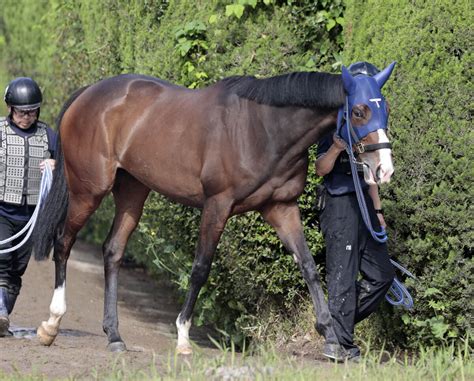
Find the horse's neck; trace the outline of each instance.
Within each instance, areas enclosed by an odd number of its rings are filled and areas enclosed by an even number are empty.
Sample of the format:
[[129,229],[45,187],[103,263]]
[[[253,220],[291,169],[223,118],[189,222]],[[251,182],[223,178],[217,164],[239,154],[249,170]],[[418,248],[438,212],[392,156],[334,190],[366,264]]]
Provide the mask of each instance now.
[[282,145],[286,145],[295,151],[299,150],[302,152],[306,151],[310,146],[314,144],[323,136],[335,127],[337,119],[337,110],[316,110],[299,108],[288,109],[282,108],[275,115],[274,123],[270,124],[269,128],[274,130],[270,133],[278,135],[278,140]]

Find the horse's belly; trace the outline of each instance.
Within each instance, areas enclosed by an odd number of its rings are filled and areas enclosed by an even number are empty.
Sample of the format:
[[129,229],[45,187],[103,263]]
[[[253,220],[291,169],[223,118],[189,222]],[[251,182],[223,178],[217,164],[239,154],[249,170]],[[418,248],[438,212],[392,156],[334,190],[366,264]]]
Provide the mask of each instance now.
[[198,178],[188,173],[182,171],[178,173],[161,168],[155,168],[150,165],[144,164],[142,168],[138,169],[130,168],[123,168],[141,182],[151,189],[163,195],[176,202],[189,206],[198,207],[202,207],[204,200],[204,195],[201,183]]
[[119,165],[151,189],[166,196],[171,199],[186,205],[202,207],[204,196],[203,188],[200,179],[200,171],[201,165],[198,153],[194,147],[183,134],[171,133],[163,128],[157,127],[136,135],[130,140],[123,153],[118,159]]
[[304,175],[299,175],[285,181],[279,181],[279,179],[273,179],[265,183],[248,196],[241,200],[234,206],[233,213],[237,214],[252,210],[257,210],[268,203],[281,202],[285,203],[294,201],[302,194],[304,187]]

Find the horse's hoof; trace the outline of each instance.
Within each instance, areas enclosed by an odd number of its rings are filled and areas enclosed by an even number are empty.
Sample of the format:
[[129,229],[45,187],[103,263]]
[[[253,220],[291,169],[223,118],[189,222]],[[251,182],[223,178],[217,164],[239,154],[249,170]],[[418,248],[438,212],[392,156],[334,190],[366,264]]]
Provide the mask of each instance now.
[[54,341],[58,333],[58,329],[56,328],[52,328],[47,325],[47,322],[43,321],[41,325],[38,327],[37,331],[37,335],[41,344],[45,346],[50,346]]
[[181,346],[177,346],[176,350],[178,354],[183,355],[191,355],[193,351],[192,350],[191,346],[187,345],[179,345]]
[[119,341],[115,342],[109,343],[107,347],[110,352],[123,352],[127,351],[125,343],[121,341]]

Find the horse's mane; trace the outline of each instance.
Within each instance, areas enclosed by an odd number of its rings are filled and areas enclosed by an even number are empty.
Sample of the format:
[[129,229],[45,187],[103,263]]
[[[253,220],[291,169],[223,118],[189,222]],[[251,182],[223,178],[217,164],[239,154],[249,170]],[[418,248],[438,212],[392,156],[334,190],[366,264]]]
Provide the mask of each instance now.
[[252,76],[234,76],[226,78],[221,81],[228,91],[236,94],[241,97],[263,104],[274,106],[292,106],[312,108],[312,107],[327,108],[335,108],[343,104],[345,95],[343,87],[341,75],[325,73],[309,72],[297,72],[263,79],[258,79]]

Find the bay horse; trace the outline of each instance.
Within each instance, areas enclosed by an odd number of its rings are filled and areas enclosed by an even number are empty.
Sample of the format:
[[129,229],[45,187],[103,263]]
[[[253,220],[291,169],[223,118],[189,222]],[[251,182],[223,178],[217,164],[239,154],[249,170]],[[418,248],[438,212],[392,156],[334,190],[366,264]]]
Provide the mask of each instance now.
[[[317,318],[316,329],[328,343],[337,344],[337,340],[317,269],[304,236],[297,199],[302,194],[308,169],[308,148],[321,137],[335,128],[338,112],[349,92],[357,91],[347,70],[343,66],[342,75],[312,72],[300,72],[262,79],[249,76],[229,77],[203,89],[191,90],[149,76],[129,74],[108,78],[76,91],[62,108],[57,121],[59,133],[56,168],[51,190],[40,214],[34,236],[35,258],[39,260],[47,258],[53,245],[56,276],[49,319],[42,322],[37,331],[41,344],[51,345],[58,333],[61,320],[66,311],[66,270],[69,254],[77,234],[108,193],[112,192],[116,209],[112,227],[103,245],[105,291],[103,329],[107,336],[109,351],[125,351],[126,347],[118,331],[117,300],[117,277],[127,241],[139,222],[144,204],[151,189],[179,203],[202,209],[200,231],[190,278],[190,287],[176,322],[178,335],[177,352],[184,354],[191,353],[189,334],[193,309],[202,286],[206,282],[217,245],[229,216],[257,210],[275,230],[286,248],[293,254],[309,289]],[[393,171],[391,156],[378,151],[362,153],[359,160],[365,161],[379,182],[387,182]],[[369,144],[377,144],[386,137],[383,131],[369,133],[362,140]],[[380,90],[390,74],[387,67],[377,79],[379,93],[371,97],[382,98]],[[360,125],[362,106],[354,117],[354,125]]]

